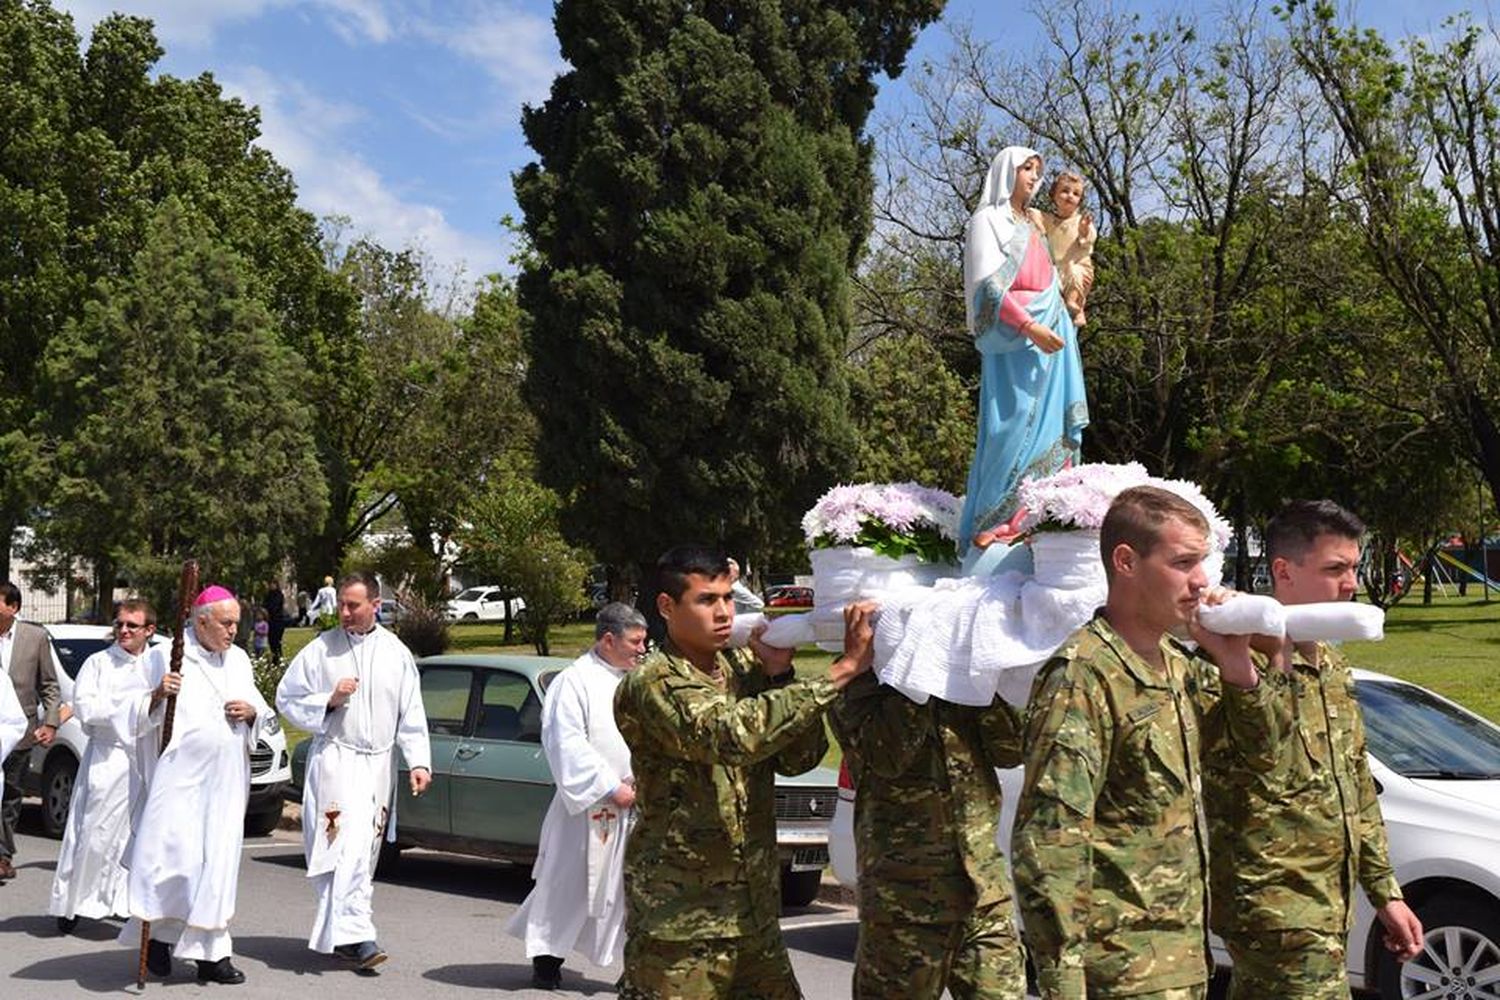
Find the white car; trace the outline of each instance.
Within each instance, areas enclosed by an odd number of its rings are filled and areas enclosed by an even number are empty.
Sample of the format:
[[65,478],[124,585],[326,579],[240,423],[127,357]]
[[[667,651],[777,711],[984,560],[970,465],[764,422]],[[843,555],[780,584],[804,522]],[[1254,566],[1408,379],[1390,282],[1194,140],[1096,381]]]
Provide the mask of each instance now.
[[[506,603],[504,591],[496,585],[468,587],[447,602],[447,614],[450,619],[503,621],[506,616]],[[510,614],[513,621],[525,611],[525,601],[518,597],[512,597],[510,601]]]
[[[52,837],[63,836],[75,779],[87,739],[77,718],[71,718],[60,727],[51,747],[34,746],[25,780],[26,792],[41,796],[43,830]],[[285,736],[273,711],[273,721],[250,753],[251,785],[245,820],[246,832],[258,836],[270,833],[280,820],[284,790],[292,775]],[[49,635],[63,704],[72,703],[74,678],[86,658],[114,642],[109,626],[57,624],[44,626]],[[170,640],[159,633],[151,639],[151,646],[168,645]]]
[[[1362,893],[1358,893],[1347,961],[1351,986],[1377,991],[1385,999],[1476,1000],[1500,998],[1500,728],[1428,689],[1382,674],[1359,670],[1353,672],[1367,730],[1370,765],[1388,832],[1391,860],[1407,900],[1424,924],[1426,951],[1400,967],[1383,946],[1373,909]],[[841,769],[839,797],[829,835],[830,862],[838,881],[853,889],[858,878],[852,820],[855,794],[846,769]],[[1023,773],[1017,768],[999,771],[1003,800],[999,840],[1006,857]],[[1215,937],[1215,954],[1222,969],[1230,960]]]

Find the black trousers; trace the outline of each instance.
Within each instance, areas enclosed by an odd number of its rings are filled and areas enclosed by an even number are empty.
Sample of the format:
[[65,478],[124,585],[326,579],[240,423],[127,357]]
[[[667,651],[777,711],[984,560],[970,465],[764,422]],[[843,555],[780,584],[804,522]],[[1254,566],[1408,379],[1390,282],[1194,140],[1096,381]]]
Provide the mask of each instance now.
[[22,779],[30,760],[31,750],[30,745],[13,751],[4,761],[3,770],[4,779],[3,800],[0,804],[0,859],[10,860],[15,852],[15,830],[21,811],[23,791]]

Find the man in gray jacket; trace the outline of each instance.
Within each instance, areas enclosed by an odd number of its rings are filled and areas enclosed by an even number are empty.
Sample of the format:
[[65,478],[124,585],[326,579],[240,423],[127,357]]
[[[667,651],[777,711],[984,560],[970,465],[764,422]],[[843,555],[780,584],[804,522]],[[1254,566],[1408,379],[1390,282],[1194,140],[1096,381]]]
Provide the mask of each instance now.
[[35,722],[39,701],[43,710],[42,724],[27,732],[3,762],[4,787],[0,810],[0,881],[14,878],[16,873],[12,860],[15,848],[14,833],[21,807],[22,782],[33,745],[50,746],[59,724],[60,692],[47,634],[40,626],[17,620],[21,605],[21,592],[13,582],[0,583],[0,668],[9,674],[17,699],[30,727]]

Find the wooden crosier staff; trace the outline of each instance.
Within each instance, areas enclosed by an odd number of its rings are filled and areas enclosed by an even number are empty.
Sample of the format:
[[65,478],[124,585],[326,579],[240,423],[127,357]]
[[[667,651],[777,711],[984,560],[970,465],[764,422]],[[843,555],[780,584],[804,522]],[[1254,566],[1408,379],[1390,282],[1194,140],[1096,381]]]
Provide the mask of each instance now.
[[[185,635],[195,595],[198,589],[199,568],[196,560],[189,559],[183,565],[179,582],[177,628],[172,639],[169,666],[169,672],[180,675],[184,651]],[[137,988],[144,989],[150,936],[150,922],[142,919],[138,963]],[[176,694],[170,694],[165,698],[164,716],[158,754],[165,752],[172,736],[176,699]]]

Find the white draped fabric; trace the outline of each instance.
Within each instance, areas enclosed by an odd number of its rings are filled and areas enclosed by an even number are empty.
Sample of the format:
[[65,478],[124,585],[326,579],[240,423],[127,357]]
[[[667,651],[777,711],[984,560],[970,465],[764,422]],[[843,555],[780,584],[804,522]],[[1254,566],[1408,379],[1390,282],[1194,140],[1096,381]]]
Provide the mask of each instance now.
[[0,760],[4,760],[25,734],[28,725],[28,721],[15,693],[13,685],[7,672],[0,670]]
[[[290,723],[313,734],[303,794],[303,832],[308,877],[313,880],[318,902],[308,947],[327,954],[337,946],[377,940],[372,907],[374,861],[382,835],[395,839],[395,748],[399,747],[408,767],[432,769],[429,736],[418,672],[410,652],[396,636],[379,625],[361,636],[339,628],[324,631],[291,661],[277,689],[277,706]],[[339,679],[356,677],[358,688],[340,708],[327,709]]]
[[144,660],[115,644],[86,658],[75,680],[72,707],[88,739],[77,773],[48,906],[50,916],[101,918],[112,915],[128,915],[127,875],[121,861],[129,836],[133,808],[143,787],[144,776],[137,758],[137,742],[131,729],[133,709],[142,696],[149,697]]
[[634,819],[634,810],[620,810],[608,797],[630,774],[630,753],[613,720],[613,697],[623,673],[591,652],[583,654],[555,678],[546,693],[542,716],[542,742],[557,788],[541,829],[538,857],[532,872],[536,885],[506,927],[507,933],[524,940],[528,959],[543,955],[563,957],[577,950],[597,966],[611,966],[622,954],[625,905],[623,894],[624,846]]
[[[141,758],[148,782],[125,858],[132,920],[121,933],[121,944],[138,945],[138,919],[152,921],[152,938],[176,945],[177,958],[216,961],[233,951],[228,926],[235,911],[238,872],[249,783],[249,751],[273,714],[254,684],[252,666],[245,651],[234,645],[221,654],[205,650],[189,627],[185,636],[181,688],[177,698],[171,744],[158,756],[155,749],[164,715],[164,702],[151,712],[149,693],[139,698],[132,712],[132,729],[146,745]],[[145,670],[148,689],[154,689],[169,669],[170,647],[160,645],[147,653]],[[241,699],[256,708],[252,723],[229,721],[223,705]]]

